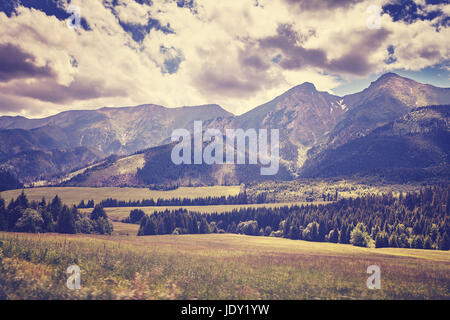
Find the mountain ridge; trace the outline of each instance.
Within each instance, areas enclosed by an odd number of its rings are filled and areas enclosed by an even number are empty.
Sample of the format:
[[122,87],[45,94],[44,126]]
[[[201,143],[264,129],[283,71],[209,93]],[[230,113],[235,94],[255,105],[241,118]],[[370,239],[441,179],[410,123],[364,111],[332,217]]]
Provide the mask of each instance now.
[[[95,159],[85,156],[84,160],[89,159],[89,163],[80,162],[80,167],[87,166],[111,155],[117,154],[122,157],[150,148],[170,144],[170,136],[174,129],[183,128],[192,131],[194,121],[202,120],[204,130],[213,128],[224,132],[225,129],[280,129],[280,164],[295,177],[306,163],[321,159],[327,151],[336,149],[352,141],[368,135],[374,130],[399,118],[421,105],[446,104],[450,103],[450,88],[442,88],[420,83],[393,73],[387,73],[378,78],[362,91],[341,97],[324,91],[318,91],[313,83],[305,82],[293,87],[266,103],[260,105],[241,115],[234,115],[218,105],[214,104],[168,108],[159,105],[147,104],[124,107],[104,107],[94,110],[69,110],[41,119],[30,119],[20,116],[13,117],[9,116],[0,117],[0,140],[4,149],[0,148],[0,169],[12,157],[22,153],[55,150],[65,150],[70,153],[74,148],[83,147],[95,155]],[[51,174],[62,174],[55,169]],[[30,182],[34,177],[26,177]],[[55,167],[63,166],[55,163]]]
[[[417,108],[397,119],[385,125],[378,127],[367,135],[350,141],[334,149],[328,149],[315,158],[310,158],[302,169],[301,176],[306,178],[329,177],[346,177],[357,174],[362,175],[378,175],[387,170],[391,171],[391,178],[395,177],[396,173],[406,170],[413,180],[418,171],[423,173],[423,169],[443,167],[448,172],[450,157],[450,105],[443,105],[439,106],[430,106]],[[442,178],[450,179],[450,175]]]

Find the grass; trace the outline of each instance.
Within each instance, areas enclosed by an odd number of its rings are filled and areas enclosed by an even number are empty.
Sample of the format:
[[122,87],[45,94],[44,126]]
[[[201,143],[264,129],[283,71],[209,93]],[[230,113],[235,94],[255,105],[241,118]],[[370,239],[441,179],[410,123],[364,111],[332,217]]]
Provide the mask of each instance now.
[[[209,187],[181,187],[175,190],[165,191],[150,190],[147,188],[127,188],[109,187],[99,188],[77,187],[45,187],[25,189],[25,193],[29,200],[34,200],[39,201],[44,197],[49,201],[57,195],[61,198],[63,203],[70,205],[77,205],[82,200],[93,200],[97,203],[108,198],[112,198],[126,201],[130,200],[155,199],[160,198],[167,199],[175,197],[188,198],[193,198],[209,196],[221,196],[236,195],[240,193],[240,186],[211,186]],[[20,189],[1,192],[0,197],[8,201],[12,198],[16,198],[23,191]]]
[[[0,298],[17,299],[200,299],[450,299],[450,252],[404,249],[370,249],[338,244],[295,241],[286,239],[223,234],[138,237],[124,234],[130,231],[130,225],[115,223],[116,235],[110,236],[0,233],[3,254],[0,260]],[[69,291],[65,285],[68,275],[64,272],[71,264],[77,264],[81,269],[81,290]],[[378,265],[381,269],[381,290],[370,290],[366,288],[367,272],[368,265]]]
[[[307,205],[312,203],[310,202],[291,202],[287,203],[275,203],[259,204],[237,205],[223,205],[201,206],[163,206],[141,207],[126,207],[108,208],[104,208],[109,218],[114,221],[120,221],[125,218],[129,216],[131,210],[136,209],[143,210],[146,214],[150,214],[156,211],[173,210],[183,208],[189,211],[203,213],[205,214],[216,213],[214,212],[221,213],[231,212],[236,209],[237,210],[250,207],[253,208],[263,207],[270,208],[287,206],[300,205]],[[80,209],[81,212],[92,212],[92,208],[88,209]],[[320,201],[321,202],[314,202],[314,204],[319,204],[328,203]]]
[[135,224],[124,223],[118,222],[113,221],[112,223],[114,228],[113,235],[128,236],[133,236],[137,235],[139,229],[139,225]]

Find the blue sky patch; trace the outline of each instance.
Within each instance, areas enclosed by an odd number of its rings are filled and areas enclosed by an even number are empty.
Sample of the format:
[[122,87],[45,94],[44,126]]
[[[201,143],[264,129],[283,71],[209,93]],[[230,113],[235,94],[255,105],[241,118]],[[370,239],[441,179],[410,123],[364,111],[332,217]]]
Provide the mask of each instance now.
[[[161,68],[162,73],[174,74],[175,73],[179,70],[180,65],[183,60],[184,62],[184,57],[181,51],[174,48],[167,48],[161,45],[160,50],[161,54],[165,55],[166,57],[164,61],[164,66],[165,67]],[[175,55],[173,53],[174,51]]]
[[[16,9],[19,5],[28,8],[38,10],[44,12],[48,16],[54,16],[59,20],[63,21],[69,18],[72,14],[67,12],[59,3],[59,1],[55,0],[2,0],[0,3],[0,11],[5,12],[8,17],[11,17],[11,15],[17,13]],[[85,18],[81,17],[81,27],[87,31],[91,30],[89,25]],[[71,1],[69,0],[68,2],[70,5]]]
[[395,47],[392,45],[387,46],[388,58],[384,60],[385,63],[389,65],[397,61],[397,58],[395,56]]
[[278,54],[274,57],[273,57],[271,61],[274,63],[278,64],[281,60],[282,59],[282,55],[280,54]]
[[166,34],[175,33],[173,29],[172,30],[169,23],[165,26],[161,25],[160,21],[159,21],[150,17],[146,25],[133,24],[129,23],[125,23],[119,20],[119,23],[123,30],[131,34],[134,41],[137,42],[142,42],[146,35],[148,35],[152,29],[156,30],[161,31]]
[[[396,0],[383,6],[383,13],[386,13],[391,16],[394,22],[399,21],[403,21],[410,24],[418,20],[425,21],[431,21],[435,19],[444,15],[444,13],[442,10],[438,9],[430,11],[424,11],[424,6],[417,4],[412,0]],[[447,1],[431,0],[427,0],[425,4],[444,4],[449,2]],[[446,27],[448,21],[448,17],[444,16],[440,23],[440,26],[444,22]]]

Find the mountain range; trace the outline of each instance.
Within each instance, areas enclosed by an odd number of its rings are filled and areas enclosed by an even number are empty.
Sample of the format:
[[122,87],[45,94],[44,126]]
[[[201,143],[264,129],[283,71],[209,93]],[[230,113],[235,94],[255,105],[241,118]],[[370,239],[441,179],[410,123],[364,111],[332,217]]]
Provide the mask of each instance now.
[[39,179],[74,185],[145,185],[164,184],[190,185],[247,183],[260,180],[259,168],[250,165],[176,166],[170,162],[170,137],[173,130],[179,128],[193,129],[194,120],[202,120],[204,129],[213,128],[223,131],[228,128],[280,129],[280,174],[270,179],[289,179],[297,177],[327,177],[377,174],[397,175],[400,170],[422,170],[422,176],[448,167],[448,148],[450,88],[440,88],[420,83],[393,73],[389,73],[382,76],[361,92],[341,97],[317,90],[313,84],[306,82],[291,89],[276,98],[241,115],[235,116],[217,105],[171,108],[154,105],[143,105],[132,107],[66,111],[44,119],[29,119],[22,117],[0,117],[0,167],[13,173],[23,182],[30,183]]

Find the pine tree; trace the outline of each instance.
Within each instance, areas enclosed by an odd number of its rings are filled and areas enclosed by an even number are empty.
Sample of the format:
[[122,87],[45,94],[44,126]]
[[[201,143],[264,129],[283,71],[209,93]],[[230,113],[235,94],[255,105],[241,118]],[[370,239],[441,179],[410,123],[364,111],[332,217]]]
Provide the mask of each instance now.
[[333,243],[337,243],[339,240],[339,231],[334,229],[330,231],[329,236],[329,241]]
[[447,232],[445,232],[441,237],[439,241],[439,242],[438,246],[439,250],[450,250],[450,240],[449,236]]
[[157,227],[155,222],[153,218],[152,218],[147,215],[145,215],[141,220],[140,227],[138,233],[139,236],[150,235],[156,235],[157,233]]
[[404,233],[402,233],[398,239],[398,246],[401,248],[408,248],[410,247],[407,235]]
[[63,205],[61,199],[56,195],[52,201],[50,205],[50,211],[52,214],[53,220],[56,221],[57,221],[60,215]]
[[413,240],[412,244],[412,248],[419,249],[423,249],[424,247],[424,239],[422,235],[416,235]]
[[16,206],[22,207],[24,209],[29,207],[29,203],[27,198],[24,192],[24,190],[23,189],[21,193],[18,197],[15,202],[16,204]]
[[430,237],[428,236],[426,236],[424,242],[424,249],[429,249],[427,250],[433,249],[433,244]]
[[7,221],[5,204],[4,200],[0,198],[0,231],[5,231],[7,227]]
[[199,233],[202,234],[208,234],[210,233],[210,229],[208,223],[204,217],[201,221],[199,229]]
[[375,247],[378,248],[388,247],[389,245],[389,240],[388,236],[386,232],[380,231],[382,232],[378,232],[378,233],[375,240]]
[[91,219],[93,220],[97,220],[101,218],[103,218],[107,219],[107,216],[105,211],[102,205],[100,204],[99,204],[95,206],[91,214]]
[[72,211],[65,205],[64,205],[60,213],[57,223],[57,232],[61,233],[72,234],[76,233],[75,221],[75,217],[73,215]]
[[398,247],[398,239],[396,235],[394,234],[392,234],[389,239],[389,247]]

